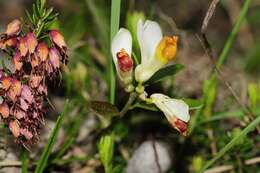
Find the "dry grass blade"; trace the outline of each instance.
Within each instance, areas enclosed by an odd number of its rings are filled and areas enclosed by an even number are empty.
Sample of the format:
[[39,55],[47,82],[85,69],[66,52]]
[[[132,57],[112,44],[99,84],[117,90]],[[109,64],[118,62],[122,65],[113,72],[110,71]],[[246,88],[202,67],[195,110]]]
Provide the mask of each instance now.
[[206,15],[203,21],[202,27],[201,28],[201,32],[204,33],[205,33],[206,30],[208,26],[209,22],[213,15],[215,11],[216,7],[220,0],[213,0],[210,5],[210,7],[209,7]]

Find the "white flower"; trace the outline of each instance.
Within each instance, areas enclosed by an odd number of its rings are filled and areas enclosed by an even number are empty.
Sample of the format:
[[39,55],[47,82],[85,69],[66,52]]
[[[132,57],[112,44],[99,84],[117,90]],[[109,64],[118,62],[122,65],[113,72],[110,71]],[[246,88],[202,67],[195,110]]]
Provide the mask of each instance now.
[[189,111],[189,106],[182,100],[174,99],[162,94],[157,93],[151,95],[152,102],[164,113],[167,119],[174,128],[176,129],[185,136],[186,136],[187,132],[187,124],[190,118]]
[[177,40],[178,40],[177,36],[169,37],[164,37],[163,38],[161,29],[158,23],[149,20],[145,21],[145,23],[144,24],[142,20],[139,20],[137,26],[137,35],[140,48],[141,52],[141,64],[136,67],[135,72],[135,79],[140,83],[142,83],[146,81],[156,72],[163,67],[171,60],[175,59],[177,48]]
[[112,42],[111,47],[111,52],[113,57],[114,65],[115,63],[117,73],[119,77],[126,85],[131,83],[133,76],[132,78],[133,61],[131,57],[132,49],[132,37],[130,33],[127,29],[123,28],[121,28],[115,36]]

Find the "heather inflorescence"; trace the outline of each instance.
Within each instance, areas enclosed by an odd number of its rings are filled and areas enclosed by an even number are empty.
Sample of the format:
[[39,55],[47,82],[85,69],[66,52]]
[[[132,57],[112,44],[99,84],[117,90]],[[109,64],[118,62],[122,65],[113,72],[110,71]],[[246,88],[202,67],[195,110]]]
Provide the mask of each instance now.
[[52,30],[46,31],[45,37],[38,38],[32,29],[29,28],[29,32],[24,31],[20,20],[15,20],[8,24],[5,32],[1,35],[0,42],[0,48],[5,55],[9,57],[9,68],[3,64],[0,70],[0,114],[3,121],[9,128],[18,143],[22,144],[25,146],[29,146],[38,140],[39,130],[44,121],[44,103],[47,98],[47,81],[52,81],[60,72],[62,64],[67,63],[67,47],[62,34],[57,30]]

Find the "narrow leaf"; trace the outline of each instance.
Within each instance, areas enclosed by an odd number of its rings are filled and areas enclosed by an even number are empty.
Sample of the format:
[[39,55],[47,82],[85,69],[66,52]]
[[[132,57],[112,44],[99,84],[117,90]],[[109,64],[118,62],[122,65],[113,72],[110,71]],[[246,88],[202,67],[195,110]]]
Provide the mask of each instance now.
[[68,110],[68,101],[66,101],[63,112],[62,113],[58,118],[58,119],[54,128],[49,138],[47,145],[46,145],[42,154],[39,161],[38,162],[35,171],[35,173],[42,173],[44,170],[46,166],[48,159],[49,156],[56,141],[56,140],[59,130],[61,127],[62,122],[65,115]]
[[178,72],[184,68],[184,66],[180,64],[173,64],[175,65],[171,65],[164,68],[155,73],[155,74],[145,83],[150,85],[150,84],[158,82],[169,76],[177,74]]
[[232,147],[236,145],[241,139],[245,138],[247,134],[256,128],[256,127],[260,122],[260,116],[259,116],[253,121],[237,135],[223,148],[210,160],[208,161],[200,171],[200,173],[202,173],[208,168],[211,166],[219,159],[230,150],[232,149]]

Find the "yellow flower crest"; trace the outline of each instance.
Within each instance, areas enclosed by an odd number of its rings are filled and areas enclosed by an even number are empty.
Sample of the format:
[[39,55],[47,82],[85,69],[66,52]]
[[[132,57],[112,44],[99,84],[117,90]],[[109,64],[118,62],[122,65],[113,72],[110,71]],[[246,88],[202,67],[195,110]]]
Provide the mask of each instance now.
[[161,61],[165,63],[168,63],[168,61],[173,60],[175,59],[177,50],[177,44],[178,38],[177,36],[173,36],[171,37],[163,37],[160,42],[158,46],[157,45],[156,53],[156,57]]

